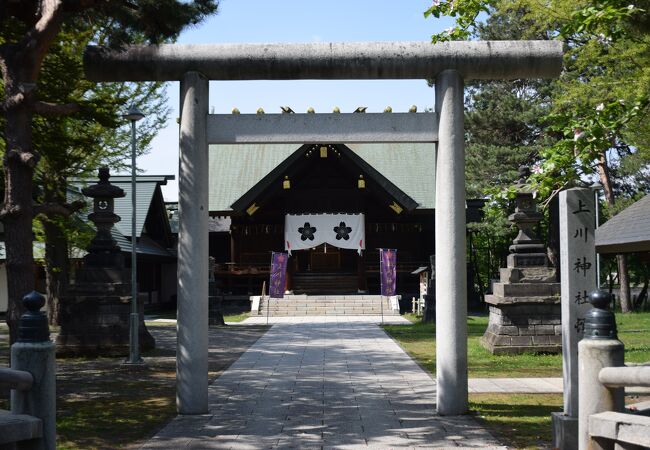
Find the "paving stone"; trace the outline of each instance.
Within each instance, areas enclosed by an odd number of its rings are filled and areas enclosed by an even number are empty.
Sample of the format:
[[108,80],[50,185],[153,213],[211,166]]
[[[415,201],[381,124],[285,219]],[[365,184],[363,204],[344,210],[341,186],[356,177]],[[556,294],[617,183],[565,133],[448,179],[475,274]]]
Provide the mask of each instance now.
[[[273,317],[270,321],[274,326],[251,347],[237,362],[209,387],[209,399],[212,415],[184,422],[181,418],[174,420],[146,445],[159,445],[166,440],[170,448],[301,448],[382,448],[451,447],[459,445],[470,447],[499,446],[498,442],[470,417],[442,418],[435,416],[435,381],[407,356],[400,347],[376,325],[382,318],[370,316],[331,316],[325,317]],[[265,323],[265,318],[254,318],[253,322]]]

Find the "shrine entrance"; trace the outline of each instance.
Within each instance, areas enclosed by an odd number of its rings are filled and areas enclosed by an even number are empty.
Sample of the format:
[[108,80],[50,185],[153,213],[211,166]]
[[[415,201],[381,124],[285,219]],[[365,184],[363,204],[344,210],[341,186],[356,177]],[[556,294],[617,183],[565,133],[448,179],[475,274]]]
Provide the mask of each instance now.
[[351,272],[352,270],[351,264],[346,268],[342,263],[342,253],[346,251],[330,245],[328,249],[328,244],[322,244],[312,249],[308,250],[308,264],[304,271],[307,272],[311,271],[320,273],[324,272],[328,273],[341,271],[344,272]]
[[[436,322],[437,412],[442,415],[465,414],[468,406],[467,363],[467,303],[465,226],[464,81],[474,79],[555,78],[562,70],[562,43],[558,41],[465,41],[440,43],[396,42],[281,44],[165,45],[134,47],[119,51],[89,46],[84,56],[86,78],[95,81],[181,81],[180,127],[177,356],[177,407],[180,414],[206,414],[208,409],[208,228],[209,144],[284,143],[310,143],[437,142],[436,163],[436,291],[437,305]],[[215,80],[340,79],[410,79],[435,80],[435,114],[337,114],[209,115],[209,79]]]
[[[210,215],[230,217],[231,234],[222,233],[222,237],[230,241],[230,252],[210,253],[218,265],[215,284],[226,295],[258,295],[267,279],[271,251],[290,251],[286,292],[291,293],[317,295],[342,294],[379,294],[379,248],[399,248],[397,268],[401,293],[418,293],[417,279],[410,272],[429,263],[429,256],[434,253],[435,144],[431,142],[411,143],[361,144],[261,144],[243,148],[238,145],[214,145],[210,147]],[[398,117],[405,116],[435,125],[435,113],[390,113]],[[230,188],[238,185],[247,188],[241,192]]]

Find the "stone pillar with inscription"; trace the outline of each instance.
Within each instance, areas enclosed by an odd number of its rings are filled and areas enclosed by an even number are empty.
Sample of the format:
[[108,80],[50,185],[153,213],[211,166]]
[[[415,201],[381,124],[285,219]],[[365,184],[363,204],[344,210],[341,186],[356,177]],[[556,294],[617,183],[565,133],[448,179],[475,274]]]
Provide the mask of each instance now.
[[577,449],[578,413],[578,342],[583,338],[585,317],[591,306],[588,302],[588,294],[597,288],[596,272],[595,231],[595,208],[593,190],[586,188],[573,188],[561,192],[559,197],[560,217],[560,243],[562,334],[564,412],[553,414],[553,427],[554,447],[561,449]]
[[515,212],[508,217],[520,231],[509,248],[511,252],[507,258],[507,267],[500,269],[500,280],[493,285],[493,294],[485,296],[485,300],[489,307],[489,324],[481,341],[482,345],[493,354],[515,354],[529,352],[559,353],[561,349],[560,284],[556,282],[556,269],[549,265],[545,245],[537,235],[536,229],[543,216],[538,210],[532,192],[526,185],[526,180],[530,173],[528,167],[520,167],[520,179],[517,185],[516,206]]

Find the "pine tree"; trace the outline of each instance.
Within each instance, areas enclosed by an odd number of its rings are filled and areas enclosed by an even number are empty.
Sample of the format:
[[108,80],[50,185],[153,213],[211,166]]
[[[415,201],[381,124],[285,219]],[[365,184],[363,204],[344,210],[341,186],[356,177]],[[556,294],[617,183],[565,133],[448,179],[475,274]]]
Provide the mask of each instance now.
[[[532,167],[540,161],[540,152],[555,140],[545,132],[544,118],[548,113],[552,87],[550,81],[528,80],[477,82],[469,86],[466,93],[466,109],[465,120],[467,140],[466,149],[466,164],[467,196],[488,198],[486,215],[482,223],[472,225],[474,251],[473,260],[478,261],[476,269],[485,280],[498,276],[498,269],[503,266],[514,231],[507,219],[507,212],[511,207],[509,200],[504,194],[519,178],[518,170],[520,166]],[[476,30],[476,37],[485,40],[498,40],[540,37],[528,35],[529,26],[522,11],[495,11]]]
[[34,288],[32,241],[32,221],[36,214],[68,213],[72,205],[58,205],[45,203],[34,206],[33,178],[40,156],[34,144],[35,121],[43,120],[43,125],[78,112],[84,118],[89,108],[100,114],[104,106],[87,102],[53,103],[41,93],[46,91],[41,77],[45,59],[66,25],[91,30],[93,24],[111,24],[103,44],[114,47],[141,41],[155,43],[174,38],[184,27],[195,24],[217,9],[217,0],[132,0],[128,2],[109,0],[36,0],[30,1],[0,0],[0,67],[3,83],[2,111],[5,119],[4,186],[4,201],[0,208],[0,219],[4,223],[9,301],[7,319],[10,329],[10,341],[14,342],[17,336],[17,323],[22,311],[20,299]]
[[[63,26],[44,61],[40,78],[42,86],[41,96],[49,102],[60,104],[66,103],[83,105],[83,111],[46,120],[37,116],[33,124],[35,149],[41,157],[36,173],[37,201],[49,205],[47,213],[37,215],[40,225],[36,237],[45,243],[44,265],[46,280],[46,293],[48,316],[51,325],[58,325],[59,298],[63,295],[68,284],[69,260],[69,240],[83,229],[73,213],[83,202],[67,206],[67,180],[72,177],[94,176],[98,167],[108,165],[113,171],[124,168],[124,160],[130,161],[130,134],[124,120],[119,120],[125,104],[134,105],[146,113],[146,119],[138,126],[140,150],[144,150],[158,129],[164,125],[167,113],[165,89],[163,83],[94,83],[83,79],[82,50],[92,41],[101,41],[110,31],[110,25],[86,27],[84,23]],[[73,240],[73,247],[84,248],[84,243]]]

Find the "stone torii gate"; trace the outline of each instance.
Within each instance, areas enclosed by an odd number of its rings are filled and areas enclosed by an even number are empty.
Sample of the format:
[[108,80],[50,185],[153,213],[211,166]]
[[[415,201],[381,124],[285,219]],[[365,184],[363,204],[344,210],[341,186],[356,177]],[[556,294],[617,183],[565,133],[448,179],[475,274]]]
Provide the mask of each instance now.
[[[559,76],[562,65],[562,43],[553,41],[472,41],[432,44],[423,42],[275,44],[171,45],[131,47],[116,53],[100,47],[88,47],[84,59],[87,78],[94,81],[181,81],[180,111],[178,286],[177,407],[180,414],[208,413],[208,143],[286,142],[311,143],[398,142],[437,142],[435,207],[436,289],[437,306],[436,323],[437,409],[440,415],[464,414],[467,410],[467,303],[466,280],[464,124],[464,80],[478,79],[550,78]],[[435,79],[435,114],[361,114],[208,115],[208,80],[285,80],[289,79]]]

